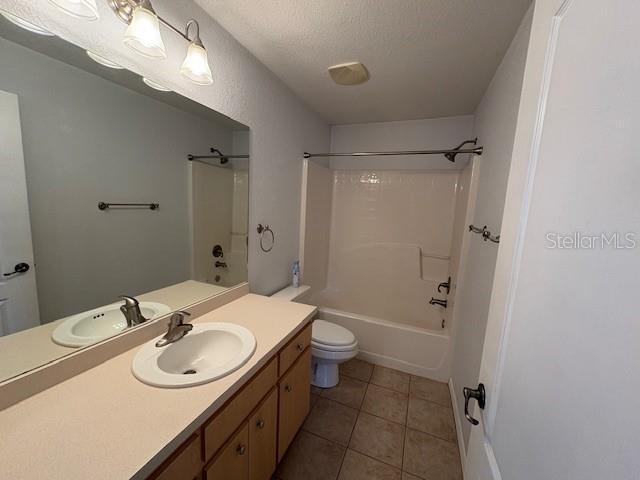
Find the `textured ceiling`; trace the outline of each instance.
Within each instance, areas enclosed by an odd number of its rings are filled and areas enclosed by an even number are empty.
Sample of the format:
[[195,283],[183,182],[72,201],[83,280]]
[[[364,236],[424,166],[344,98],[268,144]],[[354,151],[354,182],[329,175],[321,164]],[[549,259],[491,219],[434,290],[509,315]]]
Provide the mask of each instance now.
[[[417,119],[468,114],[475,110],[531,1],[526,0],[195,0],[204,9],[316,111],[332,124]],[[334,85],[327,71],[328,66],[349,61],[362,61],[371,73],[371,80],[363,85],[347,87]]]

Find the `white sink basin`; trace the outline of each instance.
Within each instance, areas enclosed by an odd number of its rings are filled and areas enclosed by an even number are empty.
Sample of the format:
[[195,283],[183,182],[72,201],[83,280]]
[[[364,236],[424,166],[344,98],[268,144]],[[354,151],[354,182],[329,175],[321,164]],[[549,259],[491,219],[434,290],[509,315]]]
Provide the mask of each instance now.
[[[52,333],[52,338],[55,343],[70,347],[80,347],[95,343],[118,333],[127,328],[126,320],[120,309],[122,302],[97,308],[71,316],[61,322]],[[139,306],[143,316],[150,320],[157,318],[170,312],[170,306],[153,302],[140,302]]]
[[188,334],[179,340],[164,347],[156,347],[155,345],[162,335],[145,344],[134,357],[132,368],[133,375],[144,383],[157,387],[174,388],[198,385],[213,381],[231,373],[245,364],[254,353],[256,346],[255,336],[247,329],[235,324],[219,322],[196,324]]

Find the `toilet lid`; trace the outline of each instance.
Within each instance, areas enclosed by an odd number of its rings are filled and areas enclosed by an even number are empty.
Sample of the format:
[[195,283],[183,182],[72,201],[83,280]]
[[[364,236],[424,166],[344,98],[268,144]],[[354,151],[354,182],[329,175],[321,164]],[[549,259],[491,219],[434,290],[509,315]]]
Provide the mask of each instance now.
[[321,319],[317,319],[313,322],[312,331],[312,340],[317,344],[333,346],[345,346],[354,344],[355,340],[355,336],[348,330],[336,324],[331,323]]

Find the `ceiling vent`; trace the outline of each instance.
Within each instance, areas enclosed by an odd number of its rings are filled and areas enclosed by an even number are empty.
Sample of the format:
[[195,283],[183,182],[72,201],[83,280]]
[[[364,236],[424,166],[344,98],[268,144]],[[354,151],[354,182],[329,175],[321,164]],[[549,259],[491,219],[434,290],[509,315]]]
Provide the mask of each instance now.
[[340,85],[354,85],[361,84],[369,80],[369,73],[364,65],[359,62],[352,62],[335,65],[328,68],[329,73],[334,82]]

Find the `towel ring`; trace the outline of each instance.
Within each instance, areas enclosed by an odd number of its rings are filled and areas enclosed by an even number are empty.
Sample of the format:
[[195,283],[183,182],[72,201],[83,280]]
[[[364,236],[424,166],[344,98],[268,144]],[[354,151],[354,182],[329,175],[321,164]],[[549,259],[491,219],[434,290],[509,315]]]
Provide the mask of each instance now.
[[[270,252],[273,248],[275,244],[275,235],[272,229],[267,225],[258,224],[257,231],[260,236],[259,244],[262,251],[266,253]],[[265,246],[264,241],[266,233],[269,233],[271,238],[270,242],[271,244],[267,249]]]

